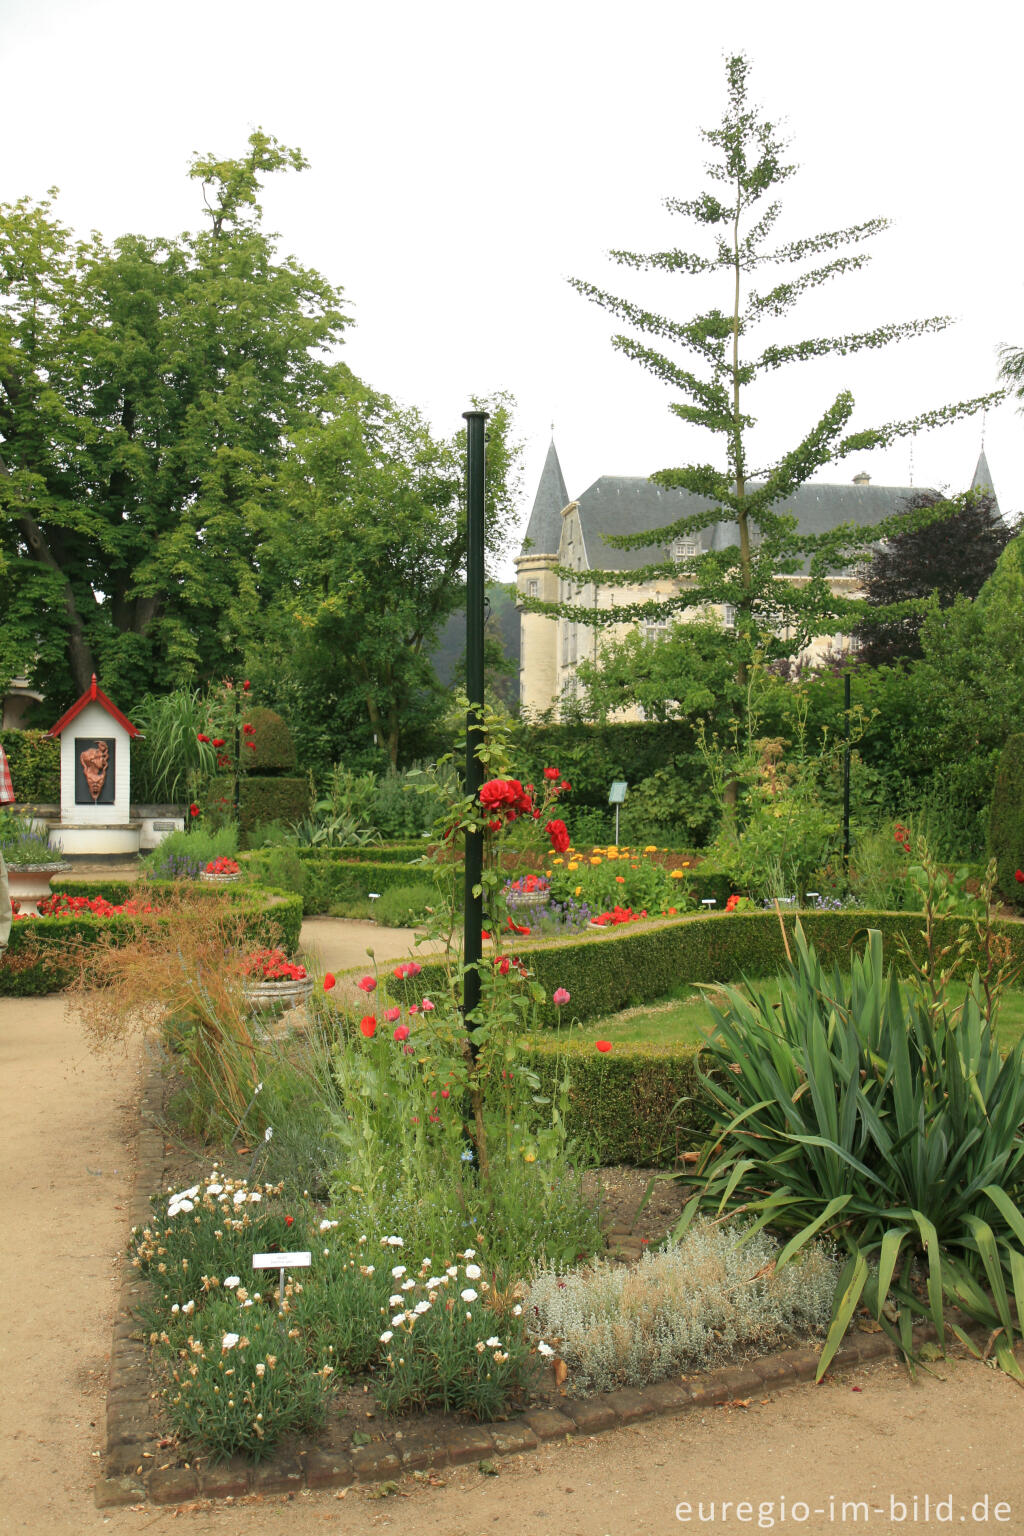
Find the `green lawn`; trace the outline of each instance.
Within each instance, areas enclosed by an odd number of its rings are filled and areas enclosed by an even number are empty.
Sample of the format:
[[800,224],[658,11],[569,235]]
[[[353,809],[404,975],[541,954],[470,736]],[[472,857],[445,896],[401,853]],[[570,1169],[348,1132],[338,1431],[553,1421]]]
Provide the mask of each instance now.
[[[607,1039],[622,1044],[641,1042],[658,1045],[699,1044],[714,1023],[702,990],[696,987],[680,988],[678,995],[632,1009],[589,1023],[582,1028],[582,1039],[587,1040]],[[1008,990],[1004,995],[997,1024],[997,1034],[1002,1051],[1010,1049],[1024,1032],[1024,990]],[[774,1001],[779,997],[779,983],[772,978],[757,983],[758,987]],[[965,983],[951,983],[950,994],[954,1002],[961,1002],[966,991]],[[724,999],[720,987],[709,987],[708,996]]]

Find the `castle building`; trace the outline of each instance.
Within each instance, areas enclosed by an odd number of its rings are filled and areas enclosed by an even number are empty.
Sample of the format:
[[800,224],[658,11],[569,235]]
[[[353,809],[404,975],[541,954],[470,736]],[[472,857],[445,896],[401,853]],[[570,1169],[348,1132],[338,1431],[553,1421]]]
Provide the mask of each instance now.
[[[686,562],[706,552],[738,546],[739,534],[736,523],[716,522],[685,539],[676,539],[670,549],[656,543],[626,550],[609,547],[605,537],[657,530],[700,512],[711,504],[689,491],[663,488],[643,477],[601,476],[576,500],[569,499],[553,439],[542,471],[516,570],[517,596],[599,610],[676,594],[686,585]],[[577,664],[585,657],[597,660],[601,643],[623,638],[633,626],[627,623],[594,625],[520,610],[520,702],[526,716],[559,709],[561,700],[574,694]],[[850,484],[806,483],[785,501],[785,511],[796,518],[801,533],[822,534],[845,524],[869,528],[907,507],[926,487],[872,485],[868,474],[858,473]],[[635,571],[670,557],[679,563],[680,576],[611,587],[586,580],[588,570]],[[835,593],[855,597],[861,592],[855,568],[835,572],[829,583]],[[820,636],[804,653],[804,657],[850,644],[848,635]],[[990,472],[982,449],[971,485],[994,495]],[[558,578],[555,566],[580,572],[578,582]],[[716,611],[725,628],[732,624],[732,613],[723,604]],[[653,637],[667,622],[646,622],[644,631]],[[697,617],[697,611],[687,609],[681,617]]]

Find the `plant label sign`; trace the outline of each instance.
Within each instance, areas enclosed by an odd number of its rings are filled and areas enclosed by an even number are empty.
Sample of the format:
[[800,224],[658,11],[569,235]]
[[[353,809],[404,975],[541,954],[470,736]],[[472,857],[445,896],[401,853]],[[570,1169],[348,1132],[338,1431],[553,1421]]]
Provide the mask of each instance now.
[[279,1269],[279,1300],[284,1300],[285,1274],[288,1269],[311,1267],[311,1251],[298,1251],[291,1253],[284,1252],[253,1254],[252,1266],[254,1270]]

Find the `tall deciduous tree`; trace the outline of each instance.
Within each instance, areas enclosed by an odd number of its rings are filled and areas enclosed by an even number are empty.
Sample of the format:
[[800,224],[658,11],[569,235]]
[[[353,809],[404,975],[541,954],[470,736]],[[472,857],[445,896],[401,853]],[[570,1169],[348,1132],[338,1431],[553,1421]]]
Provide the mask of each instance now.
[[[419,414],[339,374],[337,390],[326,402],[319,422],[297,434],[280,490],[289,512],[267,550],[267,568],[280,599],[269,615],[271,630],[286,650],[286,686],[296,689],[305,713],[342,723],[361,715],[392,763],[398,762],[403,737],[436,716],[446,703],[428,654],[447,618],[463,603],[466,532],[464,431],[449,440],[436,440]],[[493,560],[503,551],[513,528],[517,448],[511,440],[510,400],[500,396],[480,404],[492,412],[488,426],[486,531],[488,553]]]
[[189,174],[202,185],[209,225],[176,238],[75,239],[54,215],[52,200],[23,200],[0,209],[0,551],[0,604],[7,641],[56,709],[100,671],[106,687],[127,700],[184,680],[211,678],[238,663],[260,595],[259,547],[268,534],[266,507],[287,451],[288,436],[308,421],[331,376],[325,351],[340,340],[345,326],[340,291],[315,272],[276,254],[274,237],[261,230],[260,178],[307,164],[301,154],[257,130],[240,160],[195,157]]
[[[829,589],[828,574],[853,564],[869,543],[889,531],[884,523],[872,531],[847,526],[816,535],[800,533],[787,510],[787,499],[820,467],[851,454],[890,444],[898,438],[976,412],[999,393],[926,411],[910,419],[850,431],[854,399],[844,390],[797,443],[760,471],[750,465],[749,437],[755,422],[746,397],[753,386],[771,384],[788,364],[855,352],[942,330],[950,321],[946,316],[883,324],[872,331],[768,343],[758,353],[747,346],[755,326],[782,320],[805,294],[864,266],[870,257],[854,249],[887,226],[882,218],[775,244],[771,235],[783,209],[773,194],[795,173],[776,127],[749,103],[747,58],[736,56],[727,61],[728,106],[720,125],[702,134],[716,156],[707,167],[712,186],[689,200],[666,199],[667,209],[695,223],[711,237],[704,252],[675,248],[648,254],[612,251],[615,262],[638,271],[722,279],[722,302],[689,320],[674,320],[579,279],[572,280],[577,291],[625,323],[633,334],[616,334],[613,345],[680,394],[670,407],[681,420],[707,430],[722,442],[721,460],[659,471],[652,479],[700,497],[699,509],[665,527],[607,540],[622,550],[666,545],[718,522],[733,523],[738,531],[736,547],[710,552],[689,563],[677,593],[645,602],[618,602],[607,608],[559,606],[562,615],[588,625],[671,616],[703,604],[728,604],[736,613],[736,635],[729,640],[734,656],[757,646],[768,657],[795,652],[815,635],[850,627],[855,607]],[[669,558],[629,572],[588,572],[587,580],[625,587],[683,574]],[[928,508],[914,515],[922,526],[937,514]],[[752,286],[755,275],[777,269],[762,286]],[[579,572],[567,569],[559,574],[578,586]],[[524,607],[551,612],[551,608],[525,598]],[[661,348],[680,348],[682,362]]]
[[865,598],[870,607],[886,609],[890,617],[873,620],[868,616],[858,628],[862,659],[874,666],[917,658],[922,654],[920,636],[925,610],[909,608],[899,614],[897,605],[907,605],[934,595],[940,609],[950,607],[958,596],[975,598],[994,570],[1001,553],[1013,535],[1013,530],[1003,519],[992,496],[973,491],[944,502],[927,491],[913,498],[908,509],[943,506],[947,513],[936,526],[893,533],[883,546],[874,552],[862,575]]

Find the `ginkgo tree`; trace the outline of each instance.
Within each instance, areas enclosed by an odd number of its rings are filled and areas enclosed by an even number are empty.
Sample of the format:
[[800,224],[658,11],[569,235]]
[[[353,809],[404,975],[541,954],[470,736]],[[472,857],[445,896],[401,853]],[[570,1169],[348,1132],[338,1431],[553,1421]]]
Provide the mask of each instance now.
[[[792,364],[872,349],[942,330],[952,322],[947,315],[883,324],[870,331],[769,342],[757,350],[751,341],[758,326],[785,320],[804,295],[863,267],[871,258],[858,247],[888,226],[876,217],[844,228],[777,243],[773,235],[783,209],[776,192],[796,173],[777,128],[748,99],[749,60],[738,54],[727,61],[727,107],[720,125],[701,134],[714,153],[706,168],[711,186],[688,199],[666,198],[668,211],[692,222],[707,238],[704,251],[671,248],[645,255],[618,249],[609,254],[621,266],[641,272],[722,281],[722,302],[688,320],[670,318],[579,278],[571,285],[629,328],[613,337],[613,346],[678,393],[669,407],[682,421],[710,432],[721,443],[718,460],[658,471],[651,480],[699,497],[693,511],[658,529],[606,537],[612,549],[663,549],[716,523],[736,524],[736,544],[689,559],[684,572],[667,554],[637,570],[587,570],[586,583],[624,588],[684,576],[668,594],[645,600],[627,592],[607,606],[523,599],[523,606],[593,626],[681,617],[686,609],[725,604],[735,612],[735,632],[724,640],[738,659],[740,674],[754,649],[769,657],[795,653],[815,635],[851,628],[860,609],[855,599],[832,592],[828,575],[857,564],[865,549],[890,531],[886,521],[868,529],[847,525],[824,532],[802,532],[787,507],[795,491],[828,464],[971,414],[1002,397],[1000,391],[870,427],[852,429],[854,398],[844,389],[800,440],[762,468],[751,465],[749,442],[756,423],[747,396]],[[899,519],[901,532],[942,515],[942,508],[919,508]],[[559,577],[580,589],[581,572],[559,567]]]

